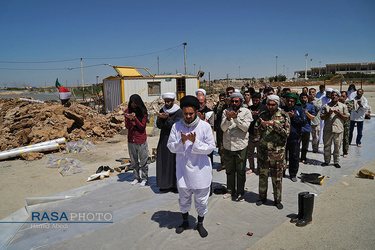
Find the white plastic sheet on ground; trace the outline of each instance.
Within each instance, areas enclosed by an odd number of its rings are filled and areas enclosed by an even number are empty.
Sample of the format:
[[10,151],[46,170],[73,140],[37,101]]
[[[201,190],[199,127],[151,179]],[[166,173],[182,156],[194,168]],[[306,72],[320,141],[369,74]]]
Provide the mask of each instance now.
[[91,152],[95,149],[96,149],[95,145],[90,142],[91,141],[85,140],[81,140],[79,141],[71,142],[67,142],[66,145],[66,153],[80,153]]
[[84,164],[81,161],[71,158],[60,157],[52,155],[48,158],[47,163],[47,167],[50,168],[58,168],[59,173],[64,176],[78,174],[88,172],[88,170]]

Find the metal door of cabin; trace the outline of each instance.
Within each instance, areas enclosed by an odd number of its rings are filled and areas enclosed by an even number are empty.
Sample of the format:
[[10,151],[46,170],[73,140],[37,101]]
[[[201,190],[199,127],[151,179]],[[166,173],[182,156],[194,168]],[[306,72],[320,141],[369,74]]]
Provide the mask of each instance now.
[[185,78],[177,78],[176,81],[177,87],[176,85],[177,93],[177,99],[179,100],[186,95],[186,82]]
[[107,112],[109,112],[115,109],[119,105],[121,104],[121,84],[119,80],[108,80],[110,81],[105,81],[105,85],[104,89],[105,93],[105,107]]

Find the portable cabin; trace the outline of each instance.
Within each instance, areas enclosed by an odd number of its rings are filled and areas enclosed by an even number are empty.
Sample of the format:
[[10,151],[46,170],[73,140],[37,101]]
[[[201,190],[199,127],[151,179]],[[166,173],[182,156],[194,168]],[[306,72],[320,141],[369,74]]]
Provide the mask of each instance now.
[[129,100],[130,96],[133,94],[139,94],[144,102],[151,102],[160,97],[163,93],[170,92],[175,92],[178,100],[179,100],[186,95],[195,95],[195,91],[199,88],[199,77],[203,76],[203,72],[199,72],[198,76],[184,75],[179,73],[175,75],[152,75],[148,70],[148,68],[132,67],[116,66],[112,66],[118,75],[116,76],[111,76],[103,79],[103,89],[105,105],[105,110],[109,112],[115,109],[119,105]]

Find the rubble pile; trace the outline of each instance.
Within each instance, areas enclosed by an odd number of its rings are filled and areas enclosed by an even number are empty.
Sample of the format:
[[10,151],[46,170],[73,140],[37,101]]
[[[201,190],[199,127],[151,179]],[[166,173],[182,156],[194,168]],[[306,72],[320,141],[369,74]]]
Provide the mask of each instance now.
[[[128,106],[127,102],[120,105],[114,110],[106,115],[101,114],[87,106],[73,102],[70,107],[65,107],[59,103],[51,101],[47,101],[43,104],[34,102],[22,101],[16,98],[0,98],[0,151],[4,151],[38,143],[65,137],[68,142],[72,142],[87,139],[94,143],[97,141],[101,141],[118,133],[125,127],[125,117],[124,113]],[[148,110],[149,118],[157,114],[164,105],[163,98],[159,98],[150,103],[145,103]],[[211,95],[207,97],[207,101],[213,108],[214,104],[214,98],[218,99],[217,95]],[[152,122],[156,119],[150,119],[149,126],[153,126]],[[39,158],[43,155],[40,152],[37,156],[33,158]],[[179,106],[179,101],[174,102]],[[62,144],[61,149],[66,147]],[[29,155],[23,156],[28,157]]]
[[93,142],[103,140],[107,137],[111,137],[122,129],[122,125],[118,122],[109,120],[106,116],[99,113],[86,106],[74,102],[70,107],[65,107],[60,104],[48,101],[45,104],[21,101],[16,98],[0,98],[0,151],[16,148],[59,138],[64,137],[69,141],[76,141],[84,139],[89,139]]

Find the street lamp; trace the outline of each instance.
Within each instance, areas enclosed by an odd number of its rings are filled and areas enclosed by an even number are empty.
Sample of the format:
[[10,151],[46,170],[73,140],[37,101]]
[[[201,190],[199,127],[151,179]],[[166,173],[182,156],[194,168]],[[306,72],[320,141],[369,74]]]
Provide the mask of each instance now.
[[305,80],[309,79],[307,77],[307,60],[308,54],[305,54],[306,59],[305,70]]
[[185,76],[187,74],[186,67],[186,48],[185,48],[187,44],[186,41],[184,44],[183,42],[184,48],[184,62],[185,72]]
[[99,76],[96,76],[96,83],[98,86],[98,80]]
[[275,75],[277,78],[277,62],[278,56],[276,56],[276,75]]

